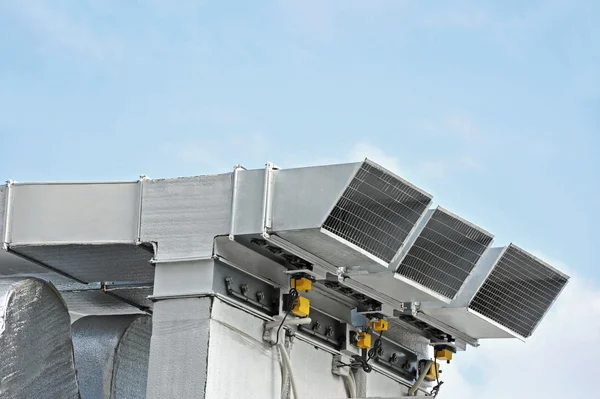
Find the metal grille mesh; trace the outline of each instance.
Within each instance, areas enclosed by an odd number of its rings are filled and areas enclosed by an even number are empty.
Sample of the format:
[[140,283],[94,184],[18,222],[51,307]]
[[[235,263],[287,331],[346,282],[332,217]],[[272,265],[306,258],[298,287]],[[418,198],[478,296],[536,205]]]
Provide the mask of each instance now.
[[448,214],[440,209],[436,209],[398,267],[397,273],[422,285],[452,300],[493,238],[488,234]]
[[400,248],[402,244],[431,201],[430,197],[395,177],[371,164],[365,161],[324,223],[322,227],[384,261],[389,263]]
[[568,278],[558,273],[537,260],[527,253],[511,245],[507,249],[471,302],[469,308],[495,321],[525,338],[530,336],[537,325],[567,282]]

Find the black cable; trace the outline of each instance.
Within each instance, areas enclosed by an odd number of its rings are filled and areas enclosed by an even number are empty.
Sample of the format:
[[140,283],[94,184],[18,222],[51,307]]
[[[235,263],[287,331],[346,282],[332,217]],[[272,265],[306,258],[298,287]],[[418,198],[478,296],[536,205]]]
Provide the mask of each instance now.
[[356,368],[360,367],[362,368],[364,372],[369,373],[372,371],[372,367],[368,364],[368,360],[365,360],[362,356],[358,355],[353,355],[352,358],[354,360],[351,364],[351,368]]
[[379,355],[379,351],[382,346],[382,339],[383,330],[381,330],[379,335],[377,339],[374,342],[374,344],[372,348],[368,350],[368,355],[367,362],[372,359],[377,358]]
[[282,309],[287,311],[279,326],[277,330],[276,342],[272,346],[278,345],[280,332],[283,326],[285,321],[293,309],[297,300],[299,296],[298,290],[294,288],[290,288],[288,293],[289,297],[288,298],[287,303],[283,304],[288,308],[286,309]]

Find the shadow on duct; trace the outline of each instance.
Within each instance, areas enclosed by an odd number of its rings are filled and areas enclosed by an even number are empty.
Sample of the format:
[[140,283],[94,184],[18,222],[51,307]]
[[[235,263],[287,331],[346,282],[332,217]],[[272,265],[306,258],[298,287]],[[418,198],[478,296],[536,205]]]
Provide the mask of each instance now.
[[69,314],[66,306],[60,295],[53,285],[42,280],[34,278],[9,278],[0,280],[0,377],[0,398],[80,398],[76,375]]

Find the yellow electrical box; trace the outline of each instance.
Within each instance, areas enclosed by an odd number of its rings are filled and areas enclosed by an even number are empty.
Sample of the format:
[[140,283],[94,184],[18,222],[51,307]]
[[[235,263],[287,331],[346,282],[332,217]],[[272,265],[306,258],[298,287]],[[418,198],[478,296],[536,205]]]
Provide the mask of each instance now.
[[388,329],[388,321],[384,319],[379,319],[374,321],[370,321],[369,326],[373,331],[387,331]]
[[365,332],[359,332],[356,346],[363,349],[369,349],[371,346],[371,336],[369,333]]
[[425,377],[426,380],[430,381],[434,381],[439,378],[439,374],[440,370],[439,369],[440,365],[439,364],[434,362],[435,363],[432,363]]
[[439,350],[434,350],[434,357],[438,360],[447,361],[451,361],[453,356],[453,352],[451,350],[447,349],[437,349]]
[[309,315],[310,311],[310,303],[309,299],[301,296],[299,296],[296,301],[291,311],[294,315],[301,317],[305,317]]
[[312,286],[312,281],[307,278],[304,277],[300,278],[292,278],[292,285],[291,283],[292,288],[294,288],[299,291],[307,291],[311,290]]

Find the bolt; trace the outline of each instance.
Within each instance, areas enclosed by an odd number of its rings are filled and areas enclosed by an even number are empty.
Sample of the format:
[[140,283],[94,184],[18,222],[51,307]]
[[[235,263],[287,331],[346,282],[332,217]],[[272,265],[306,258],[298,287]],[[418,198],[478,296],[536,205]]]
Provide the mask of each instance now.
[[313,331],[317,331],[318,333],[319,329],[320,331],[321,325],[319,321],[316,321],[313,326],[313,328],[312,326]]
[[398,361],[398,357],[397,353],[393,352],[390,358],[390,362],[393,363],[397,362]]
[[256,295],[258,302],[262,302],[264,300],[264,296],[265,297],[263,292],[262,291],[258,291],[256,294]]
[[328,337],[332,337],[334,333],[333,328],[330,326],[326,328],[325,335]]
[[242,294],[246,297],[249,289],[247,284],[242,284],[241,286],[240,284],[240,289]]

